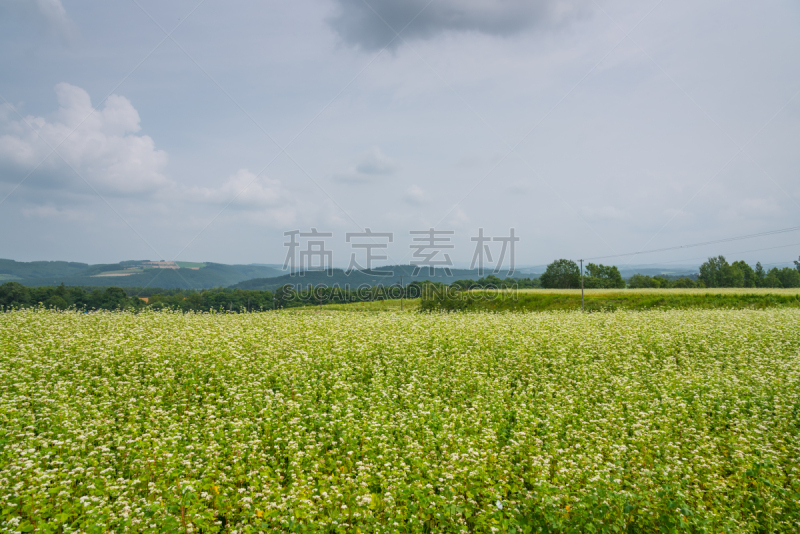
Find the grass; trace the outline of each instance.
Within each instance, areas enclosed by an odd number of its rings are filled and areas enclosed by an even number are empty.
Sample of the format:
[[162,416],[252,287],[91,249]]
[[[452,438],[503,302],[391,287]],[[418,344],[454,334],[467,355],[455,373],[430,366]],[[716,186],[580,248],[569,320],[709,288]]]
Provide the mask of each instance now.
[[[585,290],[586,309],[590,311],[611,311],[623,309],[643,310],[657,308],[685,309],[690,308],[707,308],[762,309],[776,307],[800,307],[800,289],[759,289],[721,288],[717,289],[663,289]],[[581,308],[581,290],[559,290],[525,289],[524,290],[499,292],[476,290],[469,292],[474,295],[488,294],[497,300],[478,301],[468,309],[475,311],[495,311],[536,312],[560,310],[577,310]],[[343,304],[327,304],[289,309],[293,313],[348,312],[399,312],[399,299],[386,301],[362,302]],[[421,299],[404,299],[404,311],[420,311]]]
[[[642,310],[657,308],[677,309],[704,308],[760,309],[778,307],[800,307],[800,289],[671,289],[667,290],[645,289],[625,290],[586,290],[584,298],[585,309],[589,311],[629,309]],[[454,295],[433,297],[423,301],[422,308],[427,310],[502,311],[525,311],[580,310],[582,305],[581,290],[545,290],[493,291],[476,290]]]
[[202,268],[206,267],[206,263],[187,262],[183,262],[177,261],[175,263],[181,268]]
[[[585,296],[614,296],[637,295],[761,295],[800,295],[800,288],[713,288],[689,289],[673,288],[669,289],[649,288],[639,289],[584,289]],[[564,295],[580,296],[582,290],[578,289],[522,289],[516,290],[519,294]]]

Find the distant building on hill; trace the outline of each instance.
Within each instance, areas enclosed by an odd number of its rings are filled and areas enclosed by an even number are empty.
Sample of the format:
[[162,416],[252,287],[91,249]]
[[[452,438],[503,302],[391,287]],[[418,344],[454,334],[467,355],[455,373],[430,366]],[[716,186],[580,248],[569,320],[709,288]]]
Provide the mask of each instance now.
[[162,261],[158,262],[143,262],[142,265],[146,267],[165,269],[179,269],[180,267],[173,261]]

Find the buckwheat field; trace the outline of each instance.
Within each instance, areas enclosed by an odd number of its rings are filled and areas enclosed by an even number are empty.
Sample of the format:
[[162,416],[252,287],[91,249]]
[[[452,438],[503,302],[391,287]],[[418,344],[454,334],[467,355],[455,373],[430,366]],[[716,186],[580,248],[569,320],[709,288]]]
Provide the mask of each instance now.
[[594,313],[557,312],[536,314],[306,313],[209,314],[56,312],[39,309],[0,314],[0,532],[363,532],[798,532],[800,522],[800,309],[758,311],[707,310]]

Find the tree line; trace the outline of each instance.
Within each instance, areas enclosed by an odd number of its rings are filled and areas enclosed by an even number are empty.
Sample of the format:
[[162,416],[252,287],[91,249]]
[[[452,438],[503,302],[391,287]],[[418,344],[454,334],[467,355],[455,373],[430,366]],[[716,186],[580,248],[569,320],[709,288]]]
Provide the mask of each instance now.
[[709,288],[722,287],[734,287],[755,288],[759,287],[772,288],[800,288],[800,261],[795,261],[795,268],[790,267],[780,268],[774,267],[768,271],[763,268],[759,261],[754,268],[742,261],[737,261],[731,264],[726,261],[725,256],[711,258],[700,267],[699,281]]
[[631,277],[628,281],[628,288],[800,288],[800,262],[795,261],[796,268],[789,267],[765,269],[759,261],[754,268],[743,261],[729,263],[723,255],[707,259],[700,267],[696,281],[686,277],[674,279],[659,276],[651,277],[638,274]]
[[104,290],[89,288],[60,286],[28,287],[16,282],[8,282],[0,285],[0,307],[6,309],[42,306],[49,308],[86,310],[127,310],[138,311],[146,309],[160,310],[169,309],[190,312],[228,311],[237,313],[335,303],[346,303],[419,297],[423,285],[431,282],[415,282],[402,287],[398,285],[345,287],[320,285],[297,288],[291,285],[282,286],[273,292],[268,290],[216,289],[197,291],[145,288],[129,288],[109,287]]
[[[729,263],[722,255],[709,259],[701,265],[696,280],[692,277],[652,276],[637,274],[629,278],[627,282],[623,279],[617,267],[591,263],[586,265],[583,281],[583,287],[588,289],[659,288],[800,288],[800,261],[794,261],[795,268],[790,267],[766,269],[758,262],[754,268],[743,261]],[[550,289],[576,289],[581,287],[581,277],[580,268],[574,260],[560,259],[548,265],[545,272],[539,278],[540,287]]]
[[147,297],[140,297],[135,288],[127,290],[117,287],[110,287],[103,289],[88,289],[80,287],[68,287],[63,284],[58,286],[30,287],[14,282],[8,282],[0,285],[0,306],[6,309],[34,307],[41,305],[48,308],[66,309],[70,308],[87,311],[96,310],[115,310],[174,309],[184,311],[202,311],[207,312],[213,310],[244,311],[254,311],[273,308],[273,294],[268,291],[256,291],[221,289],[198,291],[150,290]]
[[[578,265],[574,260],[560,259],[548,265],[545,272],[539,278],[541,287],[547,289],[576,289],[581,287],[581,273]],[[626,283],[616,266],[606,266],[601,264],[587,263],[583,279],[583,287],[589,289],[621,289],[626,287]]]

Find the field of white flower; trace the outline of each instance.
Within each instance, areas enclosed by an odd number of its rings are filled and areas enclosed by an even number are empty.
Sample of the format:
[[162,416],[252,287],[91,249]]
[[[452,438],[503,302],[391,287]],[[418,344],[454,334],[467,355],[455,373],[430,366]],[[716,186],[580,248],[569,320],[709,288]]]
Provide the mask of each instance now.
[[81,313],[31,310],[0,313],[0,531],[8,532],[448,532],[798,532],[800,522],[800,309],[774,309],[762,311],[702,310],[596,313],[557,312],[536,314],[274,313],[231,315],[159,313]]

